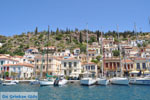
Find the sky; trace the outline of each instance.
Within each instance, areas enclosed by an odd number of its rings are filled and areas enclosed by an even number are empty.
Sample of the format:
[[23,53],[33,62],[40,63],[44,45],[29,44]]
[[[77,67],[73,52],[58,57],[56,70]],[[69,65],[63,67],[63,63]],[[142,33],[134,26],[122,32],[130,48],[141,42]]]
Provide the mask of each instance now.
[[[136,23],[137,28],[137,32],[141,30],[145,32],[150,32],[149,18],[150,14],[150,0],[0,0],[0,35],[11,36],[16,34],[20,34],[23,32],[31,32],[35,30],[35,26],[36,28],[37,26],[39,31],[47,30],[49,24],[51,30],[55,31],[57,27],[61,29],[65,29],[68,28],[73,29],[77,28],[80,30],[87,28],[92,31],[99,30],[106,32],[110,30],[116,30],[116,26],[118,25],[119,27],[119,31],[125,31],[129,30],[133,31],[134,27],[134,23]],[[88,22],[88,26],[86,25]]]

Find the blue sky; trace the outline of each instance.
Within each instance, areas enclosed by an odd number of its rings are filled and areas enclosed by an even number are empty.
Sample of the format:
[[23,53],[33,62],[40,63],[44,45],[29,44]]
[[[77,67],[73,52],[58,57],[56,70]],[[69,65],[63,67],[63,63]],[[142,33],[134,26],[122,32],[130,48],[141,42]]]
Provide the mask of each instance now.
[[81,29],[85,29],[86,27],[86,23],[88,23],[88,27],[89,29],[94,31],[95,30],[101,29],[106,32],[106,31],[111,30],[116,30],[116,26],[118,23],[119,27],[119,31],[132,30],[134,29],[134,22],[136,23],[137,27],[137,31],[140,31],[140,29],[145,32],[150,31],[150,26],[148,23],[148,18],[150,15],[150,0],[0,0],[0,35],[4,35],[9,36],[16,34],[20,34],[23,32],[34,31],[36,26],[38,27],[39,31],[46,30],[47,30],[47,26],[50,25],[51,30],[55,30],[58,27],[62,29],[66,29],[67,27],[71,29],[75,29],[76,28]]

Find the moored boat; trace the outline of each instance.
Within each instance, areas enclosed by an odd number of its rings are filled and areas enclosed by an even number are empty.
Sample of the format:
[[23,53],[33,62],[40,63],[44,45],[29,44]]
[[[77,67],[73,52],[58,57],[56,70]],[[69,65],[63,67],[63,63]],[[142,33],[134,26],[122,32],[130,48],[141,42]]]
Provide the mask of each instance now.
[[86,85],[89,86],[96,84],[96,80],[97,81],[94,77],[91,76],[93,76],[92,73],[88,72],[84,72],[86,73],[83,73],[83,77],[80,81],[81,86],[82,85]]
[[128,78],[120,77],[113,77],[115,78],[111,78],[110,81],[111,84],[122,85],[128,85],[129,83],[129,82]]
[[109,84],[109,80],[108,80],[105,78],[98,78],[97,80],[97,84],[100,85],[108,85]]
[[18,84],[14,81],[10,81],[12,82],[5,82],[1,84],[4,86],[9,86]]
[[54,86],[61,86],[67,84],[68,80],[67,80],[62,76],[58,76],[60,77],[57,77],[54,83]]
[[131,78],[129,82],[131,84],[144,85],[150,85],[150,75],[148,75],[142,78]]

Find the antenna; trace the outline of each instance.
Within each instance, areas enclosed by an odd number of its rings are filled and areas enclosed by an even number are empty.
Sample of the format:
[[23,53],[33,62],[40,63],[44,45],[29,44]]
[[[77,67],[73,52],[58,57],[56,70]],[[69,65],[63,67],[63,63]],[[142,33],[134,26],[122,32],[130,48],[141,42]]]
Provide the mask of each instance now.
[[88,62],[88,22],[86,25],[87,29],[86,33],[87,37],[87,64]]

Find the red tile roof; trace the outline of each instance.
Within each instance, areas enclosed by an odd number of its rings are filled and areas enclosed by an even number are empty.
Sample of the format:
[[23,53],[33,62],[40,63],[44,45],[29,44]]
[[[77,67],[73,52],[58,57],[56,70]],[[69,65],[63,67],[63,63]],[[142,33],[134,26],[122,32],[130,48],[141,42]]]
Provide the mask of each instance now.
[[17,64],[5,64],[2,66],[21,66],[32,67],[32,68],[35,67],[31,64],[25,63],[19,63]]

